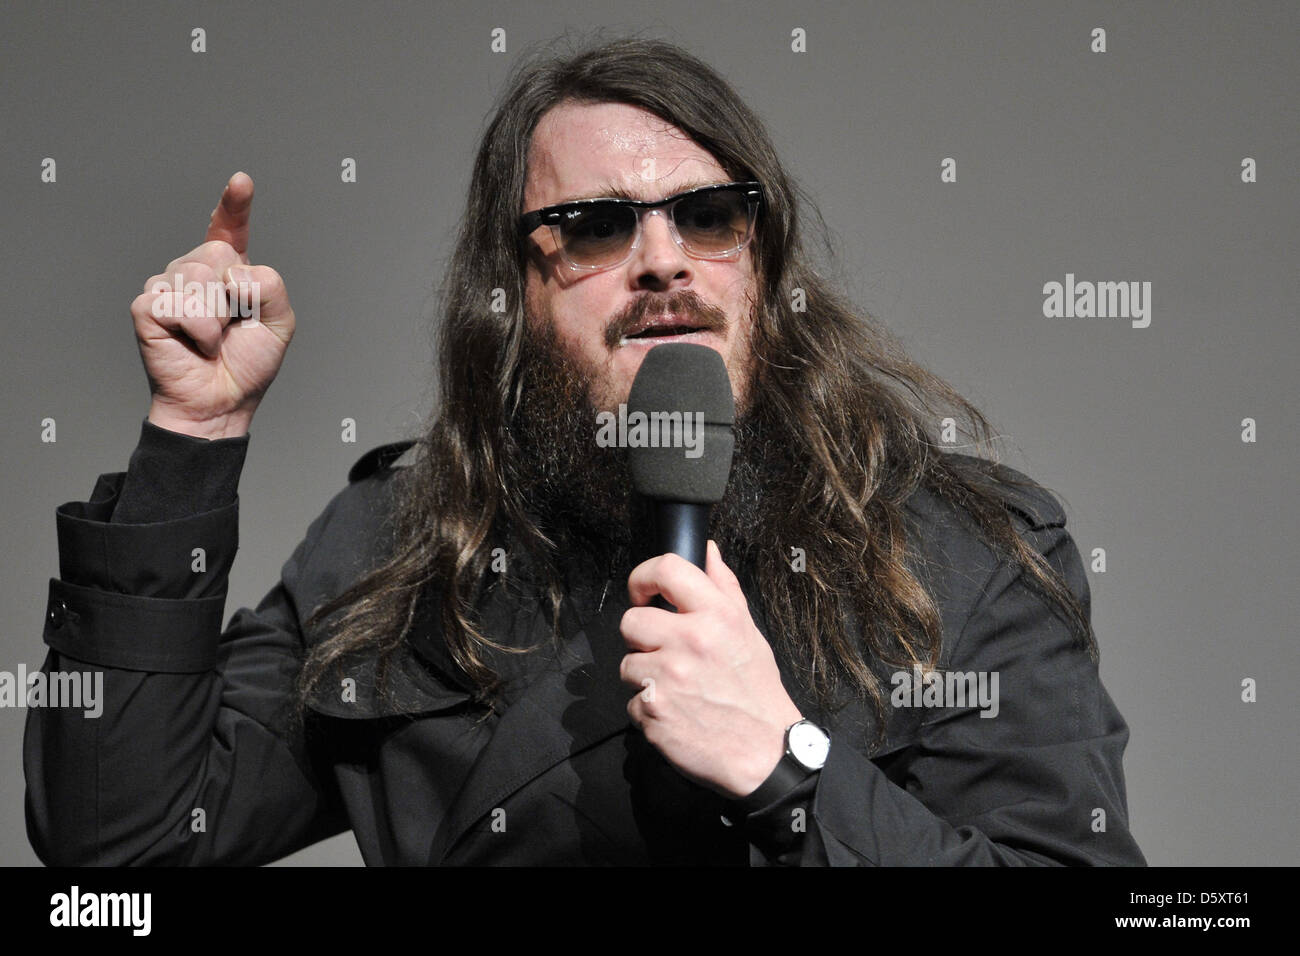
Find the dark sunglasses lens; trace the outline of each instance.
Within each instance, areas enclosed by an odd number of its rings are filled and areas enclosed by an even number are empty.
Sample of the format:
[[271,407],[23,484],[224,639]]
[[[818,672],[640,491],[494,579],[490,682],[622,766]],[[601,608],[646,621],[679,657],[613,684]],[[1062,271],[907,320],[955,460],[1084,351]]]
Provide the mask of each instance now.
[[592,204],[583,209],[563,214],[560,226],[565,251],[571,260],[582,265],[599,265],[620,259],[627,251],[635,236],[637,217],[634,209],[616,204]]
[[674,211],[674,221],[678,232],[687,248],[696,255],[717,256],[733,252],[747,241],[752,225],[750,205],[744,193],[736,189],[714,191],[686,197],[679,201]]

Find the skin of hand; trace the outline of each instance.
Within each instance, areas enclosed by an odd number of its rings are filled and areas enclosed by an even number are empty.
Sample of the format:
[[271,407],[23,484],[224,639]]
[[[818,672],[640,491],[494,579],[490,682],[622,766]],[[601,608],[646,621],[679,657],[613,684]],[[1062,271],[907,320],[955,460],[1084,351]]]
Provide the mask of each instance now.
[[[211,217],[203,243],[169,263],[162,272],[149,278],[131,306],[137,341],[153,395],[147,419],[157,426],[197,437],[213,439],[244,435],[261,399],[277,374],[295,329],[295,318],[281,276],[267,265],[252,265],[247,254],[254,183],[246,173],[231,176]],[[229,306],[224,288],[216,297],[204,296],[201,308],[184,308],[181,315],[171,315],[177,274],[183,286],[196,281],[206,290],[210,284],[255,283],[259,320],[245,323]]]
[[[622,618],[620,631],[630,651],[620,664],[620,679],[638,691],[628,703],[628,715],[645,736],[682,775],[731,799],[748,796],[769,776],[784,753],[784,729],[803,717],[785,689],[770,645],[753,621],[738,579],[723,561],[716,543],[709,541],[705,571],[672,553],[645,561],[631,572],[628,584],[631,605]],[[659,594],[676,607],[678,612],[647,606]]]

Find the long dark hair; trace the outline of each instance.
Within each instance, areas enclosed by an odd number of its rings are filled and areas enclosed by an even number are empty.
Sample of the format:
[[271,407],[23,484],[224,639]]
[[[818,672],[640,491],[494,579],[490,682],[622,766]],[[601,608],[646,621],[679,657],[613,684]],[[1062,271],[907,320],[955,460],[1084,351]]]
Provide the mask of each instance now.
[[[341,611],[329,637],[311,647],[300,676],[300,704],[344,655],[373,654],[382,666],[407,637],[421,591],[437,589],[442,637],[452,659],[490,706],[500,681],[487,652],[502,648],[482,631],[474,609],[488,568],[495,529],[508,525],[525,550],[553,559],[541,564],[553,612],[565,597],[551,542],[511,485],[509,424],[519,398],[524,328],[525,252],[516,229],[524,194],[528,148],[540,117],[561,102],[616,102],[641,107],[684,130],[734,177],[762,182],[766,200],[752,250],[759,287],[753,341],[757,388],[806,476],[790,496],[791,509],[774,520],[772,545],[758,552],[755,570],[771,632],[800,636],[790,650],[825,703],[843,686],[871,701],[882,727],[886,695],[872,661],[930,669],[938,665],[942,634],[937,605],[909,568],[902,504],[922,485],[956,508],[994,552],[1022,567],[1026,584],[1055,606],[1094,658],[1096,646],[1087,612],[1050,564],[1018,535],[1006,507],[1008,477],[994,461],[940,451],[937,425],[947,414],[966,448],[991,448],[992,431],[984,416],[943,381],[913,362],[891,332],[853,306],[814,269],[801,234],[800,201],[811,207],[785,172],[762,124],[727,83],[706,64],[668,42],[632,37],[561,53],[545,51],[515,70],[478,149],[463,220],[440,299],[439,403],[400,484],[391,556],[312,614],[303,627],[310,630]],[[789,546],[817,541],[804,573],[790,573]],[[495,290],[505,290],[505,311],[489,307]],[[829,248],[819,216],[821,244]]]

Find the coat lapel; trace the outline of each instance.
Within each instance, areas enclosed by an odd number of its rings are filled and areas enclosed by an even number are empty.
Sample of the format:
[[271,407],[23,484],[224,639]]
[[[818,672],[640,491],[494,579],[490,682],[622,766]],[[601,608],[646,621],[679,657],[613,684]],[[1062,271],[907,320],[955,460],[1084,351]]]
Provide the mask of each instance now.
[[[473,825],[514,793],[557,764],[632,727],[626,707],[634,691],[619,680],[619,664],[627,652],[618,627],[628,605],[625,580],[611,580],[607,588],[575,589],[562,608],[561,621],[564,640],[558,658],[554,653],[537,655],[542,666],[531,674],[521,693],[510,701],[436,834],[429,855],[430,865],[442,864]],[[776,655],[783,682],[801,713],[825,726],[850,746],[864,746],[876,722],[863,702],[844,701],[834,714],[824,715],[810,692],[800,682],[780,651]],[[744,587],[751,614],[760,631],[768,635],[766,618],[753,586]],[[549,628],[544,614],[536,608],[532,626],[533,640]]]
[[[508,704],[437,832],[430,850],[429,864],[440,864],[475,822],[501,804],[510,795],[551,768],[578,753],[624,731],[631,726],[626,707],[631,694],[618,678],[619,662],[626,652],[619,634],[619,621],[627,606],[625,589],[612,582],[606,594],[603,588],[574,595],[576,601],[565,600],[561,614],[563,644],[557,653],[549,644],[535,652],[537,665],[526,677],[522,687]],[[536,607],[531,631],[534,639],[550,630],[545,614]]]
[[[550,638],[549,618],[539,599],[503,586],[487,594],[483,626],[492,639],[519,647],[543,643],[525,655],[495,654],[491,665],[507,678],[503,711],[436,832],[427,859],[432,866],[443,862],[472,827],[511,795],[559,763],[632,727],[626,710],[632,691],[618,679],[619,664],[626,651],[618,626],[628,605],[625,582],[620,578],[603,585],[572,588],[560,611],[562,642],[557,650]],[[364,659],[343,666],[342,673],[356,677],[357,700],[342,702],[337,681],[325,681],[310,702],[314,710],[336,718],[371,719],[401,714],[413,716],[475,706],[473,691],[448,654],[436,616],[437,595],[431,593],[421,600],[411,634],[393,655],[387,677],[389,694],[378,695],[375,662]],[[840,745],[857,746],[870,756],[882,756],[903,745],[913,728],[890,726],[890,739],[873,755],[868,741],[876,720],[862,701],[846,700],[830,714],[823,714],[779,651],[776,656],[786,688],[803,714],[827,727]],[[752,617],[762,632],[768,634],[761,603],[750,586],[745,587]]]

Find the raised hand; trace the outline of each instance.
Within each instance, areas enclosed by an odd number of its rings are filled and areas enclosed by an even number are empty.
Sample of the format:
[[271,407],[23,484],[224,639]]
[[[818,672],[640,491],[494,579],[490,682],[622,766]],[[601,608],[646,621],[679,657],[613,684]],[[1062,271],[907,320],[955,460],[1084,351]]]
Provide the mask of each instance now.
[[[230,178],[212,215],[203,243],[168,264],[165,269],[145,282],[144,289],[131,305],[137,340],[153,394],[148,419],[162,428],[211,439],[245,435],[258,404],[277,374],[294,331],[295,319],[281,276],[269,266],[251,265],[247,254],[254,183],[247,174],[240,172]],[[204,294],[175,295],[191,283],[198,283]],[[240,315],[241,283],[243,312],[256,312],[256,322]]]

